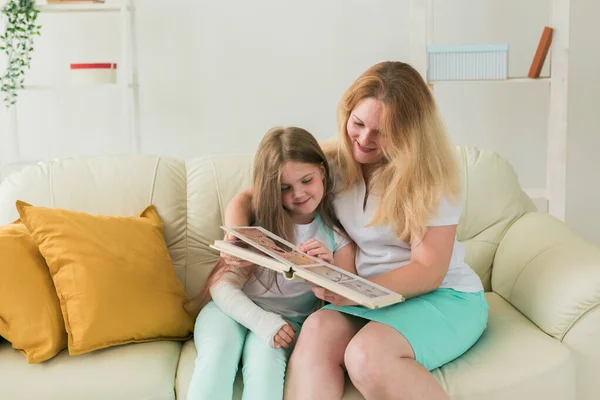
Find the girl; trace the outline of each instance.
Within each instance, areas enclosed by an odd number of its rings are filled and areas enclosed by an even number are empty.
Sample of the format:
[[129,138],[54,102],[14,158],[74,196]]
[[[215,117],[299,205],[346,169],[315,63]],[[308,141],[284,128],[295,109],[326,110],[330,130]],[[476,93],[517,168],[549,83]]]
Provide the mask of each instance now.
[[[419,73],[409,65],[401,62],[383,62],[368,69],[351,86],[343,96],[338,109],[338,138],[328,150],[337,177],[335,206],[336,214],[348,235],[357,244],[356,268],[360,276],[404,295],[407,301],[377,310],[368,310],[322,288],[314,288],[315,295],[331,304],[311,315],[306,322],[290,361],[286,391],[286,399],[341,399],[344,386],[344,368],[358,390],[366,399],[447,399],[447,395],[429,372],[459,357],[476,342],[486,327],[488,310],[480,279],[464,260],[464,248],[456,239],[456,227],[460,217],[458,168],[432,94]],[[243,211],[255,192],[250,188],[234,198],[227,209],[236,224],[242,224],[247,218]]]
[[[303,281],[285,280],[281,274],[223,255],[215,267],[203,291],[193,302],[201,304],[211,296],[213,300],[204,306],[197,318],[194,335],[198,354],[188,393],[188,400],[221,399],[231,400],[234,380],[241,358],[244,386],[243,399],[282,399],[286,366],[289,352],[300,327],[309,314],[316,309],[318,302],[309,285]],[[348,240],[337,232],[342,230],[333,214],[332,187],[327,160],[316,139],[304,129],[292,128],[273,128],[264,137],[255,156],[253,178],[255,187],[260,196],[256,196],[251,206],[254,225],[261,226],[287,240],[300,245],[301,250],[354,273],[354,249]]]

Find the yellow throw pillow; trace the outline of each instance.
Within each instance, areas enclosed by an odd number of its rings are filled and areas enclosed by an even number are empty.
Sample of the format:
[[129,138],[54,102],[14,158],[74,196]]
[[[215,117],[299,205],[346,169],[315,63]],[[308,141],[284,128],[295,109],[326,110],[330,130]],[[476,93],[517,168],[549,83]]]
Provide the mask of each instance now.
[[191,337],[194,322],[184,309],[187,296],[182,285],[175,274],[164,238],[162,223],[154,205],[146,208],[139,217],[126,217],[104,216],[51,208],[36,207],[17,201],[17,208],[23,222],[31,233],[47,263],[56,288],[68,336],[68,349],[72,356],[120,344],[161,340],[185,340]]
[[26,227],[21,223],[0,227],[0,335],[10,342],[13,348],[20,350],[31,364],[42,362],[51,358],[67,347],[67,336],[59,302],[48,268],[37,246]]

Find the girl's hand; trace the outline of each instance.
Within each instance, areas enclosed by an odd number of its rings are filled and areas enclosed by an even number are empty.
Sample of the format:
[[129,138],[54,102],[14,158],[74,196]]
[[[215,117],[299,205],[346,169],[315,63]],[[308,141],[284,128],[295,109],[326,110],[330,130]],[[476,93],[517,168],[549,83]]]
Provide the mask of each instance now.
[[274,345],[276,349],[282,347],[287,349],[293,343],[295,336],[295,329],[289,324],[285,324],[287,325],[282,326],[278,332],[274,337]]
[[300,250],[311,256],[315,256],[324,261],[331,264],[333,263],[333,254],[326,245],[314,239],[310,239],[304,243],[299,246]]
[[[244,268],[249,267],[253,265],[253,263],[239,258],[224,252],[220,252],[221,257],[227,265],[237,268]],[[224,239],[226,241],[235,241],[239,240],[234,236],[226,232]]]
[[319,286],[314,286],[312,289],[316,297],[320,299],[330,303],[335,306],[341,306],[356,305],[358,304],[344,297]]

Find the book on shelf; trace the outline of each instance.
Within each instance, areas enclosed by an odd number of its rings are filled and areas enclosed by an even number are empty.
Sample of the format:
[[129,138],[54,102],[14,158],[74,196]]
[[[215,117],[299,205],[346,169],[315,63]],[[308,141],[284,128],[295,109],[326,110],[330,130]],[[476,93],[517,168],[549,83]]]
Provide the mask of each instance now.
[[246,226],[232,227],[222,226],[221,228],[238,239],[234,241],[217,240],[210,247],[220,251],[280,273],[287,279],[302,279],[329,290],[370,309],[375,309],[397,303],[405,300],[403,296],[390,290],[326,262],[316,257],[310,256],[300,251],[298,247],[267,230],[258,226]]
[[532,62],[528,74],[528,78],[539,78],[548,53],[551,46],[553,33],[553,29],[551,27],[545,26],[543,30]]

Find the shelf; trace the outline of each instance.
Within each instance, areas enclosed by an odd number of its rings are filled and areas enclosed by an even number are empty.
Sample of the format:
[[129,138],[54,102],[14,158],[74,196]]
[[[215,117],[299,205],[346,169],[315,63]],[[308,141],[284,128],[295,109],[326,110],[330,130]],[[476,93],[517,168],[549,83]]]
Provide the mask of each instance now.
[[430,85],[443,83],[470,82],[493,82],[502,83],[500,82],[509,83],[526,83],[541,82],[545,82],[549,83],[552,79],[549,77],[531,78],[521,77],[516,77],[512,78],[493,80],[489,79],[481,80],[452,80],[430,81],[426,82]]
[[91,12],[117,12],[121,11],[123,7],[121,3],[107,4],[98,3],[100,4],[75,4],[71,5],[67,4],[40,4],[35,6],[40,12],[47,13],[68,13]]
[[[25,85],[24,89],[20,90],[33,91],[43,91],[66,90],[81,90],[93,88],[122,88],[124,85],[117,83],[104,83],[100,84],[75,84],[41,85]],[[128,87],[132,87],[133,85],[129,83]]]

